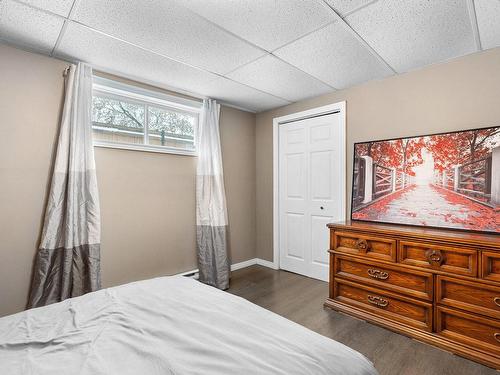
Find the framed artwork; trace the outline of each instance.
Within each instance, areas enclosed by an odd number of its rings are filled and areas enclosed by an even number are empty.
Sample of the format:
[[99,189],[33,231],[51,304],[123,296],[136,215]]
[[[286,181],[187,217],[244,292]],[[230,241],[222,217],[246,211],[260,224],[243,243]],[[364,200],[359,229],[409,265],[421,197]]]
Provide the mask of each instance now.
[[354,144],[353,176],[351,210],[351,219],[367,221],[500,233],[500,127],[485,128],[429,135],[358,143]]

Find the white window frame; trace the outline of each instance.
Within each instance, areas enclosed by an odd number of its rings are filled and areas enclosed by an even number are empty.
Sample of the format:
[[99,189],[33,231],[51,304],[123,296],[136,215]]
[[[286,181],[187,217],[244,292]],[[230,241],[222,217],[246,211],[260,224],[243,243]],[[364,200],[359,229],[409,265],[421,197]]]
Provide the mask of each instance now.
[[[144,105],[145,110],[144,119],[144,144],[138,144],[100,140],[93,140],[94,147],[99,147],[130,150],[173,154],[191,156],[197,156],[197,138],[199,122],[202,107],[202,103],[198,101],[142,88],[108,79],[96,76],[93,76],[93,95],[101,95],[112,99],[124,101],[135,104]],[[195,117],[194,132],[194,150],[190,150],[173,147],[145,144],[148,138],[149,110],[150,105],[152,107],[189,115]]]

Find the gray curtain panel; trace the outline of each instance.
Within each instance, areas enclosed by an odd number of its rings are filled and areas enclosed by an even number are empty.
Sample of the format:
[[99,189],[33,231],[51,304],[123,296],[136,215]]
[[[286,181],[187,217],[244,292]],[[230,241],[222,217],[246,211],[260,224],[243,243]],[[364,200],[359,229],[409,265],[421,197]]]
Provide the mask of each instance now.
[[100,213],[91,127],[92,81],[92,68],[80,63],[70,67],[65,84],[65,99],[50,190],[46,208],[40,245],[36,256],[28,307],[39,307],[100,289]]
[[200,124],[198,146],[198,157],[196,187],[197,246],[199,274],[199,281],[211,285],[223,290],[229,288],[230,266],[227,243],[228,225],[225,191],[223,176],[222,158],[219,129],[219,122],[220,106],[213,99],[204,100]]

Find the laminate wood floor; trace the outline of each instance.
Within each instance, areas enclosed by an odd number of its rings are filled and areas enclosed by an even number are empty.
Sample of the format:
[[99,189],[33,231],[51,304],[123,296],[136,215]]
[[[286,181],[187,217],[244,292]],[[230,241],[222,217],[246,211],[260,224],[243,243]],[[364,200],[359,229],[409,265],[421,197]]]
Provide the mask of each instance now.
[[328,283],[284,271],[278,271],[260,266],[253,266],[233,272],[229,292],[235,294],[321,334],[344,344],[360,352],[372,361],[381,375],[498,375],[497,371],[476,363],[369,323],[323,307],[323,303],[328,294]]

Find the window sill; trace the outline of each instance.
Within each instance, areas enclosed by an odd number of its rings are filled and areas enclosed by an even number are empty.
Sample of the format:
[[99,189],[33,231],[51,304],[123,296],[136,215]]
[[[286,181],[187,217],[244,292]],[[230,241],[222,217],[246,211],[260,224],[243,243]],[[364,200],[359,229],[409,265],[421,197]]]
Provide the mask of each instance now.
[[98,147],[118,149],[138,151],[171,154],[187,156],[197,156],[196,151],[190,150],[186,150],[169,147],[156,146],[152,145],[136,144],[132,144],[94,140],[93,145],[94,147]]

